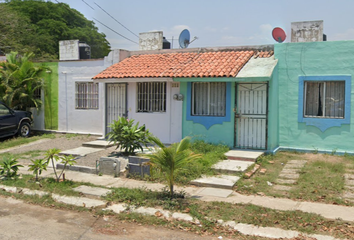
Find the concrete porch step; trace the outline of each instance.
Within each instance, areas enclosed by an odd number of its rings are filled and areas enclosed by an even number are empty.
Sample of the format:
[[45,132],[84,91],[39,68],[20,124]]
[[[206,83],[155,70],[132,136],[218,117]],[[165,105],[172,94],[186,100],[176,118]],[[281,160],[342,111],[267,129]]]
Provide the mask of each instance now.
[[94,140],[96,141],[86,142],[81,145],[84,147],[98,148],[102,148],[105,149],[109,147],[114,146],[114,143],[113,142],[109,143],[111,142],[104,140]]
[[223,160],[213,165],[212,168],[213,169],[221,173],[228,174],[242,173],[243,172],[247,170],[247,168],[251,166],[251,165],[255,163],[251,161],[230,160]]
[[229,160],[235,160],[246,161],[255,162],[257,158],[263,155],[264,153],[264,151],[260,150],[245,150],[237,149],[233,149],[224,154],[228,159]]
[[71,155],[77,157],[75,156],[80,156],[82,157],[87,155],[88,154],[104,150],[102,148],[98,148],[84,147],[79,147],[77,148],[71,149],[60,152],[59,155]]
[[190,183],[197,186],[202,187],[222,188],[223,189],[232,189],[233,187],[240,178],[241,177],[235,176],[225,175],[221,175],[219,176],[204,177],[194,180],[193,179]]

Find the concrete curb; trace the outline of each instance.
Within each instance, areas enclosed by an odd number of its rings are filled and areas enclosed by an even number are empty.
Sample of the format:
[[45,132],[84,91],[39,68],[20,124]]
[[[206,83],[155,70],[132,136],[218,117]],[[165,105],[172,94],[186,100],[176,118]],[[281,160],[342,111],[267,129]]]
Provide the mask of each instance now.
[[[93,168],[85,166],[73,165],[75,166],[66,166],[66,170],[68,170],[80,172],[91,174],[97,174],[96,172],[96,168]],[[64,164],[58,163],[57,162],[56,168],[58,169],[62,169],[64,168]]]

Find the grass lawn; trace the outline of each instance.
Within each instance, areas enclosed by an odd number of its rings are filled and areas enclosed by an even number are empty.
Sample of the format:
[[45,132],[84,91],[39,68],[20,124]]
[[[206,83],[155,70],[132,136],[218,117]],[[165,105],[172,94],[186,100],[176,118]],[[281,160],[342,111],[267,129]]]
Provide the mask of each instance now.
[[[182,212],[187,213],[201,221],[200,225],[179,221],[173,221],[152,216],[146,216],[135,213],[126,212],[121,214],[116,214],[104,212],[100,208],[92,209],[85,209],[81,207],[70,206],[55,202],[49,195],[41,198],[36,196],[27,196],[20,194],[13,194],[5,192],[0,192],[1,195],[12,196],[26,201],[31,203],[49,207],[64,208],[79,211],[90,211],[95,215],[113,215],[122,221],[131,221],[143,224],[164,226],[170,228],[175,228],[207,235],[213,234],[240,239],[264,239],[264,238],[244,236],[235,231],[217,224],[216,220],[221,219],[225,221],[233,221],[241,223],[250,224],[266,227],[273,227],[298,231],[310,234],[319,234],[330,235],[339,238],[345,238],[352,239],[354,236],[354,223],[350,223],[339,220],[328,220],[318,215],[296,211],[281,211],[264,208],[249,204],[235,204],[220,202],[205,202],[195,199],[183,198],[183,193],[180,193],[178,198],[170,199],[168,193],[163,191],[154,191],[142,189],[113,188],[111,194],[107,195],[104,199],[113,203],[124,203],[130,206],[139,207],[141,206],[165,209],[175,212]],[[34,182],[34,177],[30,175],[24,175],[22,179],[10,180],[0,180],[0,184],[11,186],[22,187],[70,196],[80,196],[80,194],[72,190],[73,188],[84,184],[70,181],[56,183],[53,178],[41,179],[40,185]]]
[[[279,152],[273,156],[269,155],[260,158],[258,161],[262,168],[268,169],[265,174],[257,173],[249,179],[244,178],[239,181],[235,188],[236,191],[244,194],[264,194],[268,196],[283,197],[300,200],[338,204],[345,205],[354,205],[354,204],[342,198],[345,187],[344,175],[348,170],[354,168],[354,156],[338,156],[326,154],[303,153],[285,152]],[[298,181],[294,184],[287,184],[292,187],[290,191],[279,191],[275,190],[274,185],[281,171],[285,165],[289,160],[308,160],[305,165],[300,171]],[[269,186],[271,182],[273,186]]]

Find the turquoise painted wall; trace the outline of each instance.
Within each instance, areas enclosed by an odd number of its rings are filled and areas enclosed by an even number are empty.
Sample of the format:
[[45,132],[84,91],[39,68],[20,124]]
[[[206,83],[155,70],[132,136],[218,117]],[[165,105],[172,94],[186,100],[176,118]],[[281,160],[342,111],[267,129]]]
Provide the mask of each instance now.
[[[219,143],[228,145],[230,147],[234,147],[235,143],[235,118],[234,114],[235,100],[235,91],[236,81],[240,82],[265,82],[264,78],[237,79],[233,78],[198,78],[196,79],[190,78],[178,79],[180,82],[180,91],[185,97],[183,104],[182,133],[183,137],[190,136],[194,139],[201,139],[213,143],[219,144]],[[226,110],[230,113],[230,121],[223,121],[222,124],[215,124],[208,128],[201,124],[191,120],[187,120],[187,116],[188,106],[191,95],[188,91],[188,83],[195,81],[209,81],[230,82],[229,85],[231,93],[230,104]],[[278,117],[278,82],[273,79],[277,79],[277,69],[275,69],[272,78],[269,82],[268,109],[268,127],[267,150],[273,150],[279,146]]]
[[[185,97],[183,104],[182,137],[190,136],[194,139],[201,139],[207,142],[218,144],[223,144],[233,147],[234,143],[234,114],[230,115],[230,121],[224,122],[221,124],[217,124],[213,125],[208,129],[202,124],[191,121],[187,121],[187,113],[186,113],[188,98],[192,97],[187,94],[187,88],[188,82],[192,82],[194,79],[184,79],[180,84],[180,91]],[[233,110],[235,98],[234,90],[235,88],[235,83],[230,83],[231,89],[231,101],[230,107],[225,111],[229,111],[233,114]],[[227,79],[220,78],[219,81],[224,83]],[[209,81],[203,78],[202,81]],[[230,82],[230,79],[227,80]]]
[[[331,127],[323,132],[317,127],[298,122],[299,96],[299,77],[304,76],[349,75],[352,79],[354,72],[354,41],[336,41],[334,42],[318,42],[296,43],[284,43],[275,45],[275,58],[279,60],[278,65],[279,108],[279,144],[280,148],[286,148],[302,150],[334,151],[338,152],[354,152],[354,128],[347,124]],[[354,123],[353,104],[351,104],[351,111],[350,122]],[[350,102],[353,102],[353,90],[350,88]]]
[[276,66],[273,72],[272,78],[269,82],[268,103],[268,133],[267,150],[272,151],[276,149],[279,145],[279,100],[278,96],[279,92],[278,83],[278,67]]

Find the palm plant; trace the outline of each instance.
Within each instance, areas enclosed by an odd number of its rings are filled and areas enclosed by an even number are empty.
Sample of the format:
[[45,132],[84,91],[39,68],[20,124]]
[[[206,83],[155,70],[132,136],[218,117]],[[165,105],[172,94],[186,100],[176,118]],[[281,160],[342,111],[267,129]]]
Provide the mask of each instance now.
[[189,162],[201,158],[201,155],[192,153],[190,150],[190,138],[188,137],[184,138],[178,143],[173,144],[167,148],[158,138],[152,137],[153,142],[162,149],[160,149],[155,153],[147,155],[150,159],[149,164],[153,167],[157,168],[164,174],[167,184],[169,188],[170,196],[172,198],[174,194],[174,184],[175,178],[179,171],[187,166]]
[[12,108],[18,108],[16,109],[26,110],[26,108],[33,107],[40,109],[42,103],[41,99],[38,99],[35,94],[36,90],[44,89],[44,83],[41,77],[42,73],[49,69],[43,66],[35,67],[33,63],[29,60],[35,55],[32,53],[28,53],[18,57],[17,52],[12,52],[7,55],[7,62],[0,62],[0,95],[3,101]]
[[46,170],[48,163],[46,160],[47,159],[37,159],[35,160],[31,160],[32,164],[29,165],[29,171],[33,171],[33,172],[36,176],[36,181],[40,180],[39,179],[39,175],[41,175],[42,171],[45,170]]
[[0,175],[2,175],[8,178],[14,177],[17,176],[17,173],[20,167],[24,167],[23,166],[19,164],[19,163],[16,159],[10,158],[4,158],[2,162],[0,162]]
[[60,160],[59,156],[58,155],[60,152],[60,150],[55,148],[51,149],[49,149],[46,153],[44,161],[45,160],[48,166],[49,162],[53,163],[52,164],[53,170],[56,177],[56,179],[58,179],[58,175],[57,175],[55,162]]

